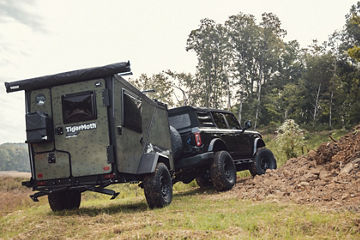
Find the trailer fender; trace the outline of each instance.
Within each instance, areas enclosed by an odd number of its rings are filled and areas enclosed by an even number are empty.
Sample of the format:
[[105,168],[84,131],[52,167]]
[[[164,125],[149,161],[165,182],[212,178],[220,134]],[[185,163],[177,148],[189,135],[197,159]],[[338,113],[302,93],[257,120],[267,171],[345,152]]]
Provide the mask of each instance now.
[[146,153],[142,155],[137,171],[137,174],[141,174],[152,173],[155,171],[156,166],[158,162],[163,162],[168,168],[170,172],[171,169],[170,162],[168,157],[167,156],[157,152],[153,152],[149,153]]

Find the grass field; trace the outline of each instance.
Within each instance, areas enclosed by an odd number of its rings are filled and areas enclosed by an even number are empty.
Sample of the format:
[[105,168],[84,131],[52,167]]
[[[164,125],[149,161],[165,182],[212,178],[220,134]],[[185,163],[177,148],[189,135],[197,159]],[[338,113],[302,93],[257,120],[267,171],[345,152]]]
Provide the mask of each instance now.
[[[33,203],[28,196],[32,191],[20,186],[21,178],[0,177],[0,239],[360,239],[360,213],[347,210],[335,210],[307,205],[298,205],[290,202],[266,201],[253,201],[239,199],[235,189],[224,193],[218,193],[212,190],[201,191],[194,182],[186,185],[181,183],[174,184],[174,199],[170,206],[162,209],[150,210],[147,206],[142,190],[134,184],[126,184],[114,185],[113,189],[120,192],[119,198],[110,201],[108,196],[95,193],[87,192],[82,195],[83,200],[79,210],[53,213],[48,206],[46,197],[40,198],[40,203]],[[328,140],[328,131],[310,137],[307,144],[315,146]],[[276,152],[275,143],[269,138],[267,142],[269,147],[273,150],[281,165],[283,162],[281,153]],[[343,133],[332,134],[337,138]],[[245,172],[238,176],[247,176]]]
[[[46,197],[41,199],[40,203],[31,203],[23,196],[14,196],[13,200],[22,197],[24,201],[10,211],[0,215],[0,239],[146,239],[360,239],[360,213],[348,211],[337,211],[325,209],[315,209],[314,207],[281,202],[256,202],[238,199],[235,190],[223,193],[218,193],[211,190],[202,191],[193,184],[176,184],[174,198],[172,204],[166,208],[152,210],[148,209],[142,190],[135,185],[128,184],[116,185],[114,189],[122,193],[117,200],[109,200],[109,197],[93,193],[83,193],[83,201],[80,210],[53,213],[48,206]],[[9,193],[19,191],[15,186]]]

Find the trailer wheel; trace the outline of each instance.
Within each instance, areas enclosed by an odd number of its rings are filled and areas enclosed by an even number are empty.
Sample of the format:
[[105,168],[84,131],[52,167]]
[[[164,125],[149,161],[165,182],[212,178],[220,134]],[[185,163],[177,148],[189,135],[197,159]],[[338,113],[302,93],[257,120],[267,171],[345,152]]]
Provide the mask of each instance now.
[[217,191],[225,191],[229,190],[235,185],[236,179],[236,169],[232,158],[228,152],[226,151],[220,151],[215,153],[214,159],[210,169],[210,172],[211,180],[214,186]]
[[67,210],[71,210],[78,209],[80,205],[81,201],[81,192],[76,190],[69,190],[65,192],[65,209]]
[[48,200],[50,207],[54,212],[63,210],[65,209],[65,205],[64,192],[53,192],[48,195]]
[[81,192],[74,190],[69,190],[65,191],[62,191],[50,193],[48,196],[48,200],[50,207],[54,212],[64,210],[69,210],[78,209],[80,205],[81,201]]
[[172,195],[173,191],[172,186],[172,180],[168,169],[165,164],[160,162],[158,163],[154,173],[151,174],[144,177],[143,184],[144,182],[144,191],[146,199],[148,204],[151,209],[156,208],[161,208],[166,206],[170,204],[172,200]]

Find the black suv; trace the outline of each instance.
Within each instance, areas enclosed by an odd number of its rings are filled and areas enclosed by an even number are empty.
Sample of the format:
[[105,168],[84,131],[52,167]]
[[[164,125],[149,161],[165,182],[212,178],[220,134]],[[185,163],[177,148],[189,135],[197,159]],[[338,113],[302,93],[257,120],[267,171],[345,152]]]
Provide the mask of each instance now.
[[251,127],[251,121],[246,121],[243,128],[240,125],[234,114],[228,111],[186,106],[169,110],[169,122],[171,126],[173,155],[175,160],[175,182],[181,181],[185,183],[188,183],[195,179],[200,187],[205,187],[214,186],[216,190],[223,191],[231,189],[234,185],[236,181],[236,171],[249,170],[252,175],[260,174],[264,174],[267,169],[276,169],[276,160],[273,154],[270,150],[265,148],[265,144],[259,132],[246,130]]

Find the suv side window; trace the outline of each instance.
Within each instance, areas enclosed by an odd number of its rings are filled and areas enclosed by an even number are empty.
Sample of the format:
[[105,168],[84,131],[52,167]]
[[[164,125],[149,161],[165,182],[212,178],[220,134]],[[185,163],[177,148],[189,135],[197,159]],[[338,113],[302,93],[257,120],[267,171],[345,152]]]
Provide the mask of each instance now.
[[201,127],[215,127],[215,126],[212,120],[211,116],[209,112],[197,112],[197,117],[199,121]]
[[137,132],[140,133],[142,132],[142,117],[141,110],[142,102],[129,94],[125,91],[123,91],[123,126],[127,128]]
[[213,117],[216,125],[217,125],[218,128],[225,129],[227,128],[227,126],[226,122],[222,113],[218,112],[212,112]]
[[224,114],[227,121],[230,129],[241,129],[240,125],[236,118],[233,114],[227,113]]

